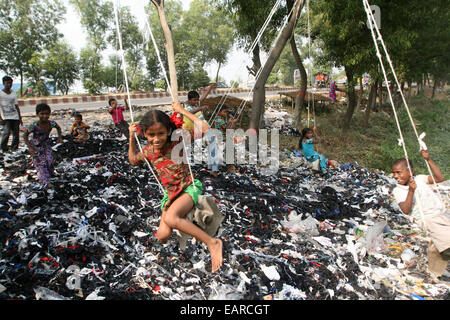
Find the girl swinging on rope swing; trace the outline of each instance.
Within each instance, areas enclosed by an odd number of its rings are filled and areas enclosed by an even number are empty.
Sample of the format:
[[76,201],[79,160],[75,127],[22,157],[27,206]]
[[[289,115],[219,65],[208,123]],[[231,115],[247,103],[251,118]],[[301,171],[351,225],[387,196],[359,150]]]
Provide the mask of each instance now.
[[202,194],[202,184],[198,179],[193,180],[189,173],[189,169],[185,163],[177,163],[171,159],[172,149],[180,142],[171,140],[172,133],[181,125],[175,113],[179,113],[193,122],[200,121],[202,135],[210,129],[208,124],[183,108],[179,101],[173,101],[174,116],[170,117],[160,110],[149,111],[145,114],[139,124],[139,130],[149,142],[138,154],[134,134],[138,131],[138,125],[132,122],[129,128],[130,137],[129,146],[129,161],[132,166],[140,165],[147,159],[155,168],[165,189],[164,197],[161,202],[162,214],[157,235],[159,243],[165,243],[172,234],[173,228],[192,236],[206,244],[210,252],[212,261],[212,273],[216,272],[222,265],[222,243],[220,239],[211,237],[207,233],[185,218],[185,217],[197,203],[198,196]]

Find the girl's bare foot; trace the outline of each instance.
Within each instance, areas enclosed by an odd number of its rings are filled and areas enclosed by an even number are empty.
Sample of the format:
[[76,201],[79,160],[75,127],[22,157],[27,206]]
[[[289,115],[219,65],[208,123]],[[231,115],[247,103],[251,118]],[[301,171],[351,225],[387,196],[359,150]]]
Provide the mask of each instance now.
[[217,238],[213,238],[209,244],[208,243],[208,247],[210,251],[212,262],[212,268],[211,272],[214,273],[222,266],[222,262],[223,258],[222,253],[222,242],[221,240]]

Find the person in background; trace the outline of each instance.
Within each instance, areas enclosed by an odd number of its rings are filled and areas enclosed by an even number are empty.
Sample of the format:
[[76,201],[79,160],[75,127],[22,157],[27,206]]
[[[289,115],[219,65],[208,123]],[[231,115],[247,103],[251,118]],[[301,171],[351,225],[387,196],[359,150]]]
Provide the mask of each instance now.
[[299,148],[302,152],[303,155],[309,163],[316,163],[318,160],[318,166],[317,170],[320,170],[324,175],[327,171],[328,167],[336,169],[338,164],[335,160],[329,160],[323,155],[319,153],[314,150],[314,144],[319,144],[319,138],[316,127],[313,127],[313,129],[308,128],[304,128],[301,133],[301,136],[299,140]]
[[[228,117],[229,109],[227,105],[224,104],[219,107],[219,111],[214,123],[213,127],[218,130],[222,133],[224,144],[226,140],[226,129],[233,129],[238,120],[237,118],[235,119]],[[218,169],[218,165],[221,160],[220,156],[222,153],[220,151],[214,136],[210,137],[210,143],[214,151],[218,152],[217,156],[213,157],[213,161],[208,161],[212,163],[208,165],[211,169],[211,173],[213,176],[217,176]],[[233,164],[226,164],[227,172],[231,173],[235,173],[235,168]]]
[[123,111],[125,110],[129,110],[128,99],[126,96],[124,98],[125,106],[118,106],[118,101],[114,98],[109,99],[108,103],[109,107],[108,111],[111,115],[113,119],[113,121],[115,125],[126,138],[129,139],[129,133],[128,126],[129,128],[128,122],[124,120]]
[[1,136],[1,140],[0,145],[3,152],[8,152],[8,144],[9,138],[12,134],[11,148],[12,152],[13,151],[17,150],[19,145],[19,135],[20,125],[23,125],[22,118],[19,107],[17,97],[14,91],[12,90],[13,80],[10,76],[6,76],[2,79],[4,87],[0,92],[0,124],[3,124],[4,128]]
[[[41,103],[36,106],[36,114],[39,120],[29,125],[23,135],[26,146],[27,145],[29,152],[33,159],[33,164],[40,180],[43,185],[51,187],[50,180],[53,174],[55,161],[51,144],[50,135],[53,128],[57,129],[58,139],[57,143],[62,143],[62,135],[60,126],[53,120],[49,120],[51,113],[51,109],[47,104]],[[30,142],[29,138],[29,134],[34,134]]]
[[73,142],[77,143],[81,143],[86,141],[89,139],[89,135],[87,130],[91,128],[82,121],[83,117],[80,113],[75,113],[74,117],[74,121],[71,128],[71,133],[70,133],[73,138]]
[[[209,106],[201,106],[202,103],[207,97],[212,90],[217,87],[218,83],[212,83],[208,88],[206,92],[201,97],[197,91],[192,91],[188,92],[188,100],[184,108],[189,112],[195,115],[201,120],[205,121],[204,115],[203,115],[202,111],[206,110]],[[191,132],[194,128],[194,123],[187,117],[183,117],[184,124],[182,128]]]

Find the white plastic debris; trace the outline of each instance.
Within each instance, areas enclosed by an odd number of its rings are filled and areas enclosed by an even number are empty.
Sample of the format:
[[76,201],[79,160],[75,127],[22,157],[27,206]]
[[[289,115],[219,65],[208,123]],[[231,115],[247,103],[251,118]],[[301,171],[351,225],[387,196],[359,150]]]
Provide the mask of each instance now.
[[261,269],[269,280],[273,280],[276,281],[280,280],[280,276],[275,266],[270,266],[268,267],[264,265],[261,265]]

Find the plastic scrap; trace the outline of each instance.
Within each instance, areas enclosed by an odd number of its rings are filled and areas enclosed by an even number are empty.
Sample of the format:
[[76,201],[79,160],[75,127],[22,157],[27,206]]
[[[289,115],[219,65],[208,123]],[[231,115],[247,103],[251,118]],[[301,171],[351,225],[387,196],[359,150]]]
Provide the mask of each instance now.
[[[159,224],[161,195],[157,184],[147,167],[131,167],[128,162],[126,141],[116,139],[120,134],[116,129],[92,126],[90,143],[79,146],[67,141],[57,148],[56,177],[52,179],[53,187],[46,189],[40,186],[25,149],[0,158],[0,299],[59,299],[84,300],[207,299],[415,299],[410,293],[428,299],[450,299],[446,283],[429,283],[425,277],[426,264],[417,259],[413,267],[406,266],[406,247],[411,248],[417,257],[425,257],[428,240],[416,229],[412,231],[408,220],[392,205],[386,189],[393,181],[382,172],[368,170],[354,163],[338,170],[332,170],[325,175],[316,174],[306,167],[299,156],[289,152],[280,153],[280,168],[275,175],[266,175],[256,166],[236,166],[237,174],[220,173],[215,179],[200,165],[193,166],[194,175],[203,182],[205,194],[214,196],[224,219],[217,233],[224,243],[223,265],[218,273],[212,275],[209,252],[206,247],[194,239],[187,240],[186,251],[181,251],[175,234],[162,246],[154,236]],[[295,136],[295,131],[285,123],[283,133]],[[389,247],[400,247],[400,251]]]

